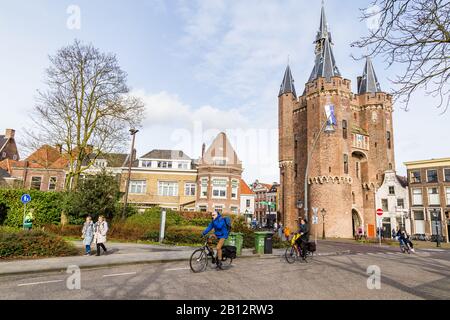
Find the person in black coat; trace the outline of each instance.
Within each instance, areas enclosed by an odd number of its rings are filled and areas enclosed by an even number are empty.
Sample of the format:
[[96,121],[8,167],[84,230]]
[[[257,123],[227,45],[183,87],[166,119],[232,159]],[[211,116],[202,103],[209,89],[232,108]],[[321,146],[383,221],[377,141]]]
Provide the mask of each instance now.
[[301,252],[302,258],[305,258],[306,256],[306,246],[309,241],[309,231],[310,233],[309,227],[305,220],[306,219],[301,219],[300,222],[299,230],[298,232],[300,235],[299,239],[297,241],[297,245],[301,248]]

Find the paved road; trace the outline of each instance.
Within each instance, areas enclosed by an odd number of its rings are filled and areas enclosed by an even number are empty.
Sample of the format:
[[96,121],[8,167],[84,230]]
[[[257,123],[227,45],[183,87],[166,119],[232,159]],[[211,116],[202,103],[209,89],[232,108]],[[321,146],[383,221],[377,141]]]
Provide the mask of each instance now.
[[[230,269],[223,271],[218,271],[211,268],[200,274],[192,274],[186,262],[178,262],[143,265],[134,265],[81,271],[81,290],[67,290],[66,281],[69,275],[64,273],[52,273],[33,275],[0,277],[0,299],[200,299],[262,299],[266,300],[279,299],[450,299],[450,251],[420,250],[415,254],[402,254],[395,248],[382,248],[363,246],[356,244],[339,244],[327,243],[327,245],[350,248],[350,254],[315,257],[308,263],[287,264],[281,257],[273,258],[251,258],[236,260]],[[366,269],[370,266],[378,266],[381,271],[381,289],[367,289],[368,274]],[[213,285],[218,279],[220,274],[222,290]]]

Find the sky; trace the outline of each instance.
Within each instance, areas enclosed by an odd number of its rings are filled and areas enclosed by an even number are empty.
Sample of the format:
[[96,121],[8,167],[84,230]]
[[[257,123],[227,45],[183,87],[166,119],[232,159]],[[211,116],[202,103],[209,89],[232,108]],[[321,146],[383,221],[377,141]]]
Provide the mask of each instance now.
[[[145,118],[136,139],[137,155],[142,155],[154,149],[181,149],[192,158],[200,157],[202,142],[208,144],[221,131],[226,132],[244,165],[243,177],[248,183],[257,179],[267,183],[279,181],[278,156],[278,92],[288,60],[292,70],[297,92],[301,93],[314,65],[314,40],[319,24],[321,0],[133,0],[93,0],[89,1],[21,0],[12,1],[0,0],[0,132],[7,128],[14,128],[19,142],[24,140],[23,131],[31,125],[31,113],[36,103],[36,90],[45,88],[45,70],[49,65],[48,56],[77,39],[94,45],[102,51],[116,54],[120,65],[128,75],[128,82],[133,94],[140,97],[146,105]],[[402,162],[450,156],[450,111],[442,115],[434,99],[423,92],[414,95],[408,112],[396,106],[394,114],[394,136],[397,172],[404,175],[406,170]],[[356,77],[362,73],[365,61],[354,61],[350,55],[365,54],[350,46],[351,42],[367,34],[370,24],[360,20],[360,9],[369,7],[371,0],[325,0],[325,6],[328,23],[333,36],[335,58],[343,77],[352,80],[353,91],[356,92]],[[390,80],[401,70],[401,66],[388,67],[383,59],[376,58],[374,64],[382,89],[389,92],[392,87]],[[124,146],[125,153],[130,146]]]

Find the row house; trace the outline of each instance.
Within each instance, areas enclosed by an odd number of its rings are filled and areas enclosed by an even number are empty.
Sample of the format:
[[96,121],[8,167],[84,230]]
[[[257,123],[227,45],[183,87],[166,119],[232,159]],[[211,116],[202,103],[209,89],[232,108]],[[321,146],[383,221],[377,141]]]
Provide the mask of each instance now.
[[444,237],[448,243],[450,224],[450,158],[437,159],[417,161],[405,162],[408,177],[411,217],[412,221],[412,234],[425,234],[429,236],[434,236],[438,234]]
[[241,202],[240,209],[240,214],[245,217],[246,222],[250,224],[252,219],[255,214],[255,200],[256,196],[255,192],[253,192],[246,182],[242,179],[241,178],[240,187],[240,204]]
[[[384,173],[382,185],[377,189],[375,202],[377,208],[381,208],[383,210],[383,214],[381,217],[381,225],[383,232],[384,238],[390,238],[393,230],[400,228],[404,230],[409,234],[412,234],[410,214],[409,213],[409,193],[407,179],[408,178],[397,175],[395,171],[389,170]],[[356,227],[354,224],[354,233],[356,233]]]
[[254,219],[261,225],[267,225],[272,219],[270,214],[271,210],[274,211],[271,207],[272,202],[269,201],[269,192],[272,196],[275,192],[270,192],[274,184],[270,184],[262,183],[257,180],[251,185],[252,191],[256,194],[255,201],[255,214]]
[[[128,202],[134,205],[140,209],[143,209],[157,206],[174,210],[195,211],[197,171],[193,160],[182,151],[178,150],[153,150],[142,156],[132,162],[129,189]],[[125,191],[128,176],[127,172],[128,168],[125,168],[121,177],[121,191]]]

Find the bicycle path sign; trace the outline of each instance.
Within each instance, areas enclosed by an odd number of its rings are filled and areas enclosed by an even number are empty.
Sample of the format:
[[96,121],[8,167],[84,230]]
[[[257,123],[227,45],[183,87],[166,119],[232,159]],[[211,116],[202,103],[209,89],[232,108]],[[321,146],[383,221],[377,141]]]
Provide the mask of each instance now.
[[26,204],[30,202],[31,200],[31,196],[28,194],[23,194],[21,197],[21,202],[24,204]]

